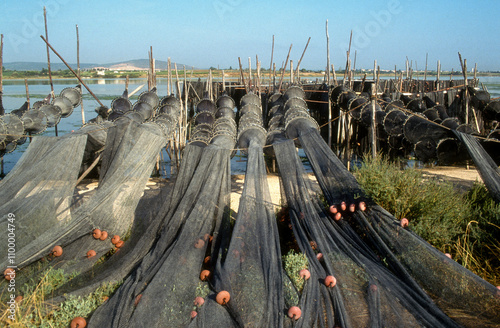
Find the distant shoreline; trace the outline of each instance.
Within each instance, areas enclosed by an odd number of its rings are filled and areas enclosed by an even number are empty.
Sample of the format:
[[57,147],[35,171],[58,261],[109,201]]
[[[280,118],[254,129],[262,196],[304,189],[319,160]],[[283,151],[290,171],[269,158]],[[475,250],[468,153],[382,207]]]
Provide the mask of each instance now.
[[[83,80],[90,79],[125,79],[127,76],[132,79],[141,78],[147,78],[147,71],[131,70],[133,71],[106,71],[104,75],[99,75],[95,72],[91,71],[84,71],[80,73]],[[28,79],[49,80],[48,72],[36,71],[21,71],[5,70],[3,73],[3,80],[21,80]],[[203,78],[209,75],[209,69],[197,70],[186,70],[186,75],[188,79],[199,78]],[[60,70],[52,72],[52,79],[76,79],[69,70]],[[300,77],[324,78],[324,72],[313,71],[300,71]],[[440,73],[441,76],[449,78],[451,74],[454,79],[463,79],[463,75],[458,72],[445,71]],[[240,78],[240,70],[231,70],[224,70],[224,76],[227,78]],[[373,71],[356,71],[354,76],[360,78],[366,74],[367,79],[373,79]],[[477,72],[476,77],[493,77],[500,76],[500,72]],[[222,70],[212,70],[212,75],[215,80],[222,79]],[[169,74],[167,70],[156,71],[157,78],[167,78]],[[417,79],[421,80],[425,77],[423,72],[413,73],[413,79]],[[395,77],[395,72],[381,72],[380,77]],[[431,71],[427,73],[427,79],[437,77],[437,72]],[[269,70],[262,70],[261,75],[262,79],[268,78],[269,74]],[[336,71],[337,79],[343,77],[344,71]],[[178,71],[179,79],[184,80],[184,71]],[[468,73],[468,80],[474,77],[473,73]],[[285,71],[285,78],[289,77],[291,72]],[[244,70],[245,76],[248,76],[248,70]],[[256,75],[255,69],[251,72]],[[401,72],[396,73],[399,76]],[[173,78],[175,81],[175,73]],[[405,72],[402,73],[405,77]]]

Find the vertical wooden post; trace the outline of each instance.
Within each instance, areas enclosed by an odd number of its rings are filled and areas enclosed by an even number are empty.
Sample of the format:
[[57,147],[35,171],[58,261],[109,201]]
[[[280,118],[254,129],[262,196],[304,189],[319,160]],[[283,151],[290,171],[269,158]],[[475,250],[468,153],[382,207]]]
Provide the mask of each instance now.
[[478,86],[477,85],[477,63],[475,63],[474,72],[474,87]]
[[427,77],[428,60],[428,53],[426,53],[426,60],[425,64],[424,77],[424,85],[425,85]]
[[[327,85],[330,85],[330,58],[329,45],[329,41],[328,24],[328,20],[326,20],[326,25],[325,27],[326,31],[326,35],[327,57],[327,61],[326,70],[327,70],[326,74],[327,81]],[[331,134],[330,127],[329,129],[329,134]]]
[[225,82],[225,74],[223,69],[222,72],[222,91],[224,92],[226,87]]
[[26,96],[27,100],[28,110],[30,109],[30,97],[28,84],[28,80],[25,78],[24,80],[25,84]]
[[244,86],[244,87],[247,94],[248,92],[249,91],[246,83],[244,77],[241,61],[240,57],[238,57],[240,72],[241,77],[243,86]]
[[252,84],[256,84],[254,83],[252,83],[252,76],[251,61],[251,57],[248,57],[248,63],[249,79],[249,85],[250,83],[249,87],[249,89]]
[[[274,36],[273,34],[272,43],[271,59],[270,61],[269,78],[269,86],[270,86],[274,78],[273,79],[274,74],[272,73],[273,71],[273,62],[274,44]],[[275,86],[273,84],[273,92]]]
[[290,60],[290,84],[293,84],[294,83],[293,68],[293,60]]
[[172,58],[168,57],[167,62],[167,95],[169,96],[173,93],[172,86],[172,82],[171,65],[171,59]]
[[297,80],[300,82],[300,75],[299,70],[300,64],[302,60],[307,49],[309,43],[311,39],[311,37],[309,37],[305,47],[301,56],[297,64],[296,73]]
[[345,71],[344,72],[343,83],[341,84],[345,85],[346,75],[347,74],[350,63],[350,54],[352,39],[352,35],[353,31],[351,29],[350,37],[349,46],[348,50],[346,54],[347,55]]
[[[3,34],[0,34],[0,97],[2,96],[3,92]],[[0,116],[4,114],[0,112]],[[0,108],[1,111],[4,108]],[[0,106],[2,106],[1,103],[0,101]]]
[[461,65],[463,77],[464,79],[464,102],[463,107],[465,110],[465,124],[468,124],[468,91],[467,74],[466,59],[464,60],[463,61],[460,52],[458,52],[459,60]]
[[437,92],[440,88],[438,87],[440,87],[439,82],[440,84],[440,75],[441,67],[440,60],[438,60],[437,63],[437,75],[436,86],[436,90]]
[[377,149],[377,145],[376,140],[377,142],[376,131],[376,97],[377,97],[376,93],[377,85],[374,83],[372,86],[371,94],[372,98],[371,102],[372,108],[372,116],[371,127],[372,147],[372,157],[375,158],[376,156]]
[[[79,52],[80,52],[79,34],[78,25],[76,25],[76,29],[77,47],[77,73],[79,77],[81,77],[80,64]],[[85,117],[84,106],[83,97],[80,105],[81,107],[82,126],[83,125],[85,124]],[[80,85],[80,90],[81,88],[81,83]]]
[[332,62],[331,67],[331,69],[333,73],[333,85],[336,86],[338,85],[337,80],[336,72],[335,71],[334,65]]
[[284,64],[284,65],[280,79],[279,87],[278,88],[278,92],[280,92],[284,76],[288,62],[290,54],[293,44],[291,44],[288,52],[286,60]]
[[[51,72],[50,57],[50,55],[48,43],[48,30],[47,21],[46,10],[45,5],[43,9],[44,15],[45,34],[45,38],[47,41],[47,47],[46,45],[47,56],[48,70],[49,78],[51,89],[51,95],[52,99],[55,97],[53,84]],[[58,136],[58,127],[56,123],[55,128],[55,135]]]
[[[3,34],[0,34],[0,115],[4,115],[4,110],[2,102],[3,90]],[[2,158],[2,166],[3,164],[3,156]]]

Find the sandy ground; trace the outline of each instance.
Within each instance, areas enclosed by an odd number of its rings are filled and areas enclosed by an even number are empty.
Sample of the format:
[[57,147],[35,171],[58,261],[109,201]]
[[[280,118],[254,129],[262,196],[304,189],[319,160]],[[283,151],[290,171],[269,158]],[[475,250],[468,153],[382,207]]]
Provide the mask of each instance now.
[[464,192],[471,188],[474,182],[483,182],[478,172],[474,166],[470,166],[467,168],[464,166],[459,167],[457,166],[436,166],[436,167],[420,169],[423,173],[424,177],[435,178],[445,181],[451,182],[457,190],[464,191]]
[[[464,167],[449,167],[451,166],[441,167],[436,167],[419,169],[423,172],[425,178],[435,178],[453,183],[456,189],[465,192],[472,186],[475,181],[483,182],[482,181],[476,169],[472,166],[468,169]],[[243,189],[245,175],[231,175],[232,190],[231,195],[231,208],[236,214],[238,211],[239,203]],[[279,176],[276,174],[268,174],[267,179],[272,203],[274,204],[275,210],[281,208],[281,190]],[[91,180],[87,180],[79,185],[75,194],[80,200],[85,197],[89,197],[97,186],[97,182]],[[153,178],[147,184],[145,190],[146,195],[159,189],[164,189],[164,187],[173,186],[173,180],[168,180]],[[309,173],[308,175],[315,189],[320,192],[319,186],[313,174]]]

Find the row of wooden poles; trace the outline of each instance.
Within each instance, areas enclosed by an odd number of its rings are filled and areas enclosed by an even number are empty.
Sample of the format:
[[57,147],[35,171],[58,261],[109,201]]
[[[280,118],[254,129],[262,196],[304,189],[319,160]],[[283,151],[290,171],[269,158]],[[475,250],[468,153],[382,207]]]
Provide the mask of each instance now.
[[[262,64],[256,54],[256,67],[255,74],[252,78],[252,72],[251,57],[248,58],[248,75],[246,79],[239,57],[240,77],[239,86],[244,88],[246,92],[255,91],[260,97],[262,92],[270,93],[281,92],[285,74],[289,61],[290,83],[292,84],[300,81],[300,65],[309,44],[310,36],[295,69],[293,61],[289,58],[293,43],[290,47],[287,56],[280,69],[281,73],[278,77],[274,60],[274,43],[275,39],[273,34],[272,42],[271,59],[267,86],[265,78],[261,73]],[[188,114],[188,94],[193,90],[198,100],[204,97],[197,94],[191,83],[192,73],[188,84],[186,68],[184,66],[184,90],[181,90],[177,64],[174,62],[175,80],[175,86],[178,96],[181,101],[181,117],[178,130],[169,144],[167,151],[170,157],[179,163],[182,149],[185,147],[189,129]],[[323,81],[329,86],[336,86],[341,83],[352,88],[356,63],[357,52],[354,56],[354,65],[351,65],[351,54],[352,32],[350,36],[349,47],[347,51],[347,58],[342,81],[338,81],[334,65],[330,63],[328,23],[327,19],[326,24],[327,58],[326,73]],[[75,76],[79,81],[80,85],[86,88],[100,106],[106,107],[82,80],[80,76],[79,43],[78,25],[76,25],[77,47],[77,71],[75,72],[50,44],[48,38],[48,31],[46,11],[44,6],[45,37],[40,36],[46,44],[47,54],[48,72],[51,89],[51,97],[55,97],[50,64],[50,50],[52,50]],[[399,81],[399,92],[406,92],[413,91],[404,88],[412,85],[411,81],[414,80],[414,72],[412,66],[407,57],[406,62],[406,79],[403,79],[403,71],[397,77],[397,68],[395,67],[395,80]],[[149,67],[147,80],[148,91],[157,86],[155,62],[153,55],[153,48],[150,46],[149,57]],[[371,94],[373,106],[373,115],[375,115],[375,104],[379,88],[380,78],[380,67],[374,60],[373,77],[374,82]],[[174,93],[172,67],[170,58],[168,58],[167,68],[168,72],[167,79],[167,91],[169,95]],[[328,144],[332,148],[332,104],[328,96]],[[205,92],[209,95],[210,99],[214,99],[213,81],[214,77],[212,71],[209,70]],[[459,55],[465,86],[465,98],[468,99],[467,82],[467,61]],[[0,92],[3,92],[2,75],[3,36],[2,34],[0,52]],[[225,74],[223,69],[221,74],[223,92],[226,88]],[[81,105],[82,124],[86,124],[83,103]],[[372,153],[376,155],[376,138],[373,137]],[[437,82],[439,82],[441,68],[438,60],[437,71]],[[343,117],[339,117],[341,121],[339,125],[348,129]],[[424,74],[424,80],[427,80],[427,55]],[[27,80],[25,79],[28,103],[29,97]],[[465,102],[467,117],[468,119],[468,101]],[[476,79],[477,63],[474,72],[474,79]],[[372,128],[372,136],[376,134],[375,128]],[[55,135],[59,134],[55,125]],[[2,159],[2,174],[3,172],[3,157]],[[363,80],[367,79],[365,73]]]

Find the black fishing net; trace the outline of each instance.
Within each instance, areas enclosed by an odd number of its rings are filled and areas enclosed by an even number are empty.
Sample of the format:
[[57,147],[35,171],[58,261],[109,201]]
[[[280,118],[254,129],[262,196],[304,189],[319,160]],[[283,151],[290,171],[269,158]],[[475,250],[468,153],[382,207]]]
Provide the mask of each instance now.
[[[239,147],[247,153],[247,167],[244,187],[240,201],[236,221],[233,228],[230,242],[227,252],[221,252],[218,256],[214,274],[213,283],[216,291],[227,291],[231,297],[227,304],[227,310],[234,322],[229,325],[225,316],[221,316],[227,323],[221,322],[215,313],[208,315],[209,308],[202,308],[192,325],[198,327],[214,327],[221,324],[237,327],[281,327],[283,323],[283,315],[284,303],[282,289],[282,279],[281,254],[277,227],[269,192],[263,150],[266,133],[261,124],[255,123],[253,118],[247,114],[240,117],[238,139]],[[256,105],[257,114],[261,114],[261,107]],[[228,236],[230,231],[225,232]]]
[[[327,201],[330,205],[331,220],[324,212],[324,208],[312,193],[292,142],[283,142],[274,146],[286,194],[295,235],[301,249],[305,253],[314,272],[320,272],[320,278],[326,279],[325,274],[336,276],[337,285],[321,298],[313,298],[317,302],[322,299],[323,306],[310,306],[311,301],[302,303],[308,313],[311,307],[315,318],[321,318],[321,326],[331,326],[332,317],[336,324],[343,327],[392,326],[408,327],[413,326],[440,327],[468,326],[473,327],[494,327],[499,321],[500,298],[496,288],[475,275],[441,253],[403,226],[391,215],[365,197],[356,181],[320,137],[314,125],[304,118],[303,128],[297,130],[300,143],[304,149]],[[322,255],[319,271],[311,245],[311,240]],[[307,288],[303,289],[301,300],[307,296]],[[332,304],[334,311],[323,304]],[[315,326],[310,321],[303,326]],[[315,279],[311,282],[317,285],[319,281]]]
[[[159,213],[164,215],[155,219],[163,221],[157,237],[152,247],[137,267],[116,292],[113,297],[95,312],[90,321],[90,326],[103,327],[176,327],[184,326],[190,323],[195,297],[208,295],[208,285],[200,281],[200,274],[206,255],[217,254],[224,243],[225,236],[218,233],[227,229],[228,224],[230,181],[230,156],[234,147],[235,135],[231,133],[233,126],[229,118],[223,117],[215,122],[214,126],[207,126],[212,135],[209,145],[189,144],[186,148],[171,199]],[[198,112],[215,111],[216,105],[206,98],[198,104]]]
[[457,137],[464,145],[474,162],[480,175],[492,198],[498,203],[500,203],[500,169],[493,159],[488,154],[474,136],[457,131],[453,131]]

